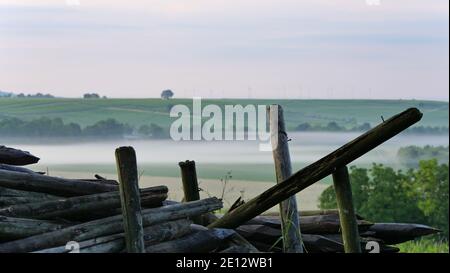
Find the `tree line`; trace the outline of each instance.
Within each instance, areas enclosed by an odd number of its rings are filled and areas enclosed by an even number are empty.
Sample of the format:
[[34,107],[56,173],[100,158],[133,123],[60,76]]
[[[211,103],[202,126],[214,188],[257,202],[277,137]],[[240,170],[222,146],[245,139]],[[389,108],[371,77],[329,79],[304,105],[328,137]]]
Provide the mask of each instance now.
[[[369,123],[365,123],[357,125],[351,127],[347,127],[340,125],[337,122],[333,121],[325,125],[317,124],[311,124],[307,122],[302,123],[295,127],[295,131],[302,132],[319,132],[323,131],[330,132],[364,132],[369,130],[373,127]],[[440,134],[442,135],[449,134],[449,127],[431,126],[416,126],[408,129],[404,131],[404,133],[411,134]]]
[[0,135],[8,137],[97,137],[118,138],[130,135],[137,135],[142,137],[155,138],[163,138],[168,137],[164,128],[156,124],[143,125],[137,128],[134,128],[126,123],[122,123],[112,118],[99,121],[92,125],[87,126],[83,128],[79,124],[72,122],[65,124],[61,118],[52,118],[42,117],[28,121],[27,121],[16,118],[7,118],[0,120]]
[[435,146],[427,145],[422,147],[416,146],[411,146],[401,147],[397,153],[397,157],[402,165],[410,168],[414,168],[418,167],[418,162],[426,159],[435,158],[440,163],[445,163],[449,161],[449,146]]
[[[84,128],[75,122],[66,123],[60,118],[54,118],[42,117],[28,121],[15,118],[5,118],[0,120],[0,133],[4,136],[45,137],[67,137],[90,136],[105,136],[118,137],[128,135],[133,135],[145,138],[169,138],[169,128],[153,123],[146,124],[136,127],[118,121],[112,118],[100,121]],[[349,128],[340,125],[335,122],[330,122],[326,125],[312,125],[308,123],[302,123],[294,129],[298,132],[314,132],[318,131],[329,132],[363,132],[371,129],[371,124],[365,123]],[[405,133],[418,134],[448,134],[448,127],[417,126],[406,130]],[[243,131],[249,131],[246,126]],[[235,127],[230,129],[236,130]]]

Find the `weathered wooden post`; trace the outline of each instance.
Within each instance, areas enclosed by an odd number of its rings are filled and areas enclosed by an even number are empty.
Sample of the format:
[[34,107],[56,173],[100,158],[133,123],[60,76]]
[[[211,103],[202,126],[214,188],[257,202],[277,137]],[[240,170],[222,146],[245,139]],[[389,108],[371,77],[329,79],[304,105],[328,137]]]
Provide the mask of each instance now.
[[[181,170],[182,181],[184,194],[184,201],[187,202],[193,201],[200,200],[200,196],[199,191],[197,176],[196,172],[195,161],[187,160],[183,162],[178,162]],[[192,219],[195,224],[202,224],[201,217],[199,216]]]
[[342,238],[343,240],[345,253],[361,253],[361,249],[360,240],[356,216],[354,207],[353,202],[350,180],[347,167],[343,166],[344,167],[337,168],[335,172],[332,174],[334,187],[336,195],[337,205],[338,205],[340,222]]
[[[277,183],[280,183],[292,175],[292,169],[288,145],[288,138],[284,121],[283,108],[279,105],[271,105],[269,108],[270,131],[276,175]],[[289,253],[303,253],[302,241],[297,208],[297,204],[295,195],[293,195],[280,203],[280,212],[283,241],[283,251]]]
[[318,181],[333,173],[337,167],[345,166],[417,122],[422,118],[422,113],[416,108],[411,108],[403,112],[394,116],[331,153],[310,165],[300,170],[282,182],[277,184],[251,200],[237,208],[211,224],[207,227],[213,228],[217,227],[228,228],[235,228],[247,221],[255,217],[293,195],[299,192]]
[[116,150],[116,160],[119,177],[119,186],[123,219],[124,228],[125,234],[126,248],[129,253],[145,253],[145,248],[143,236],[144,236],[141,210],[139,186],[138,185],[138,177],[136,157],[135,150],[131,147],[121,147]]

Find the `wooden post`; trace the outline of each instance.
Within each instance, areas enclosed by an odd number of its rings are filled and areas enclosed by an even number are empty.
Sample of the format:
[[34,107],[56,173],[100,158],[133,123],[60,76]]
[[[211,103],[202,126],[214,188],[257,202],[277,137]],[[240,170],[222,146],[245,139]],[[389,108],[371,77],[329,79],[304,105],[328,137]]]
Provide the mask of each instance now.
[[356,216],[354,207],[353,203],[352,194],[349,175],[348,170],[346,166],[337,169],[333,174],[333,181],[339,213],[340,222],[342,238],[343,240],[345,253],[361,253],[361,247],[359,234]]
[[[292,169],[288,145],[288,138],[284,121],[283,108],[279,105],[270,105],[269,110],[271,140],[273,151],[273,155],[275,167],[277,183],[280,183],[292,175]],[[303,253],[302,241],[297,208],[297,204],[295,195],[293,195],[280,203],[280,209],[281,225],[283,240],[283,251],[287,253]]]
[[[200,200],[199,190],[197,176],[196,172],[195,161],[187,160],[183,162],[179,162],[179,167],[180,165],[183,186],[184,196],[184,201],[187,202]],[[201,217],[197,216],[192,219],[195,224],[202,224]]]
[[126,248],[129,253],[145,253],[145,248],[143,236],[144,236],[141,211],[140,196],[138,184],[138,176],[135,150],[131,147],[121,147],[116,150],[116,160],[120,183],[119,186],[123,219],[124,228],[125,234]]
[[211,228],[219,227],[224,228],[235,228],[245,222],[255,217],[293,195],[331,174],[335,171],[336,167],[348,165],[348,164],[404,130],[419,121],[422,117],[422,113],[416,108],[411,108],[399,114],[398,114],[350,142],[333,152],[312,164],[302,169],[282,182],[277,184],[251,200],[232,211],[208,226]]

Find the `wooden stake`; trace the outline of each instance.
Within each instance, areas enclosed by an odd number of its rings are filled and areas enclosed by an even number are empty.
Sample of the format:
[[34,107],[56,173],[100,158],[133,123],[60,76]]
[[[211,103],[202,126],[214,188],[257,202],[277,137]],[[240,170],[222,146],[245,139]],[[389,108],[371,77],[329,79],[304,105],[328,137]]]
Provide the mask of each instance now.
[[[292,175],[292,169],[288,145],[288,138],[285,125],[283,111],[282,107],[279,105],[270,105],[269,110],[271,140],[273,151],[273,155],[275,167],[277,183],[280,183]],[[280,203],[280,213],[282,225],[283,245],[283,251],[289,253],[303,253],[301,233],[299,225],[299,220],[295,195],[293,195]]]
[[[179,167],[180,165],[183,186],[184,196],[184,202],[187,202],[200,200],[199,190],[197,176],[196,172],[195,161],[187,160],[183,162],[179,162]],[[194,218],[196,219],[192,219],[195,224],[202,224],[201,217],[198,216]]]
[[145,251],[144,238],[140,200],[140,196],[138,184],[138,176],[135,150],[131,147],[121,147],[116,150],[116,160],[120,183],[119,185],[122,211],[126,245],[127,251],[130,253],[144,253]]
[[350,180],[347,167],[345,166],[337,169],[333,174],[333,181],[339,213],[341,230],[345,253],[361,253],[361,247],[359,234],[356,216],[354,207],[353,202],[351,189]]

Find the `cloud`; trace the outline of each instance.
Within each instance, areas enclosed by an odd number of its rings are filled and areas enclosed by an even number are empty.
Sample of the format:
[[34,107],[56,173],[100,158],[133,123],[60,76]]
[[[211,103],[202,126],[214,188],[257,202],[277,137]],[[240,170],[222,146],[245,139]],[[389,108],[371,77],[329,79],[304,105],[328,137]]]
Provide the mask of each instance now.
[[[381,6],[368,6],[364,0],[309,0],[305,1],[283,0],[248,0],[244,1],[220,0],[162,0],[156,1],[80,0],[80,6],[68,6],[65,1],[10,1],[0,0],[0,54],[8,57],[0,59],[1,88],[7,90],[58,90],[59,95],[76,96],[86,90],[101,90],[108,96],[149,96],[149,89],[154,96],[158,96],[161,88],[175,87],[182,90],[188,95],[205,93],[209,96],[211,90],[227,90],[229,96],[245,96],[250,85],[255,92],[255,96],[270,97],[280,95],[279,89],[288,90],[286,95],[299,96],[299,89],[306,90],[318,97],[329,97],[331,88],[336,96],[384,97],[407,98],[425,96],[431,98],[448,99],[448,1],[421,1],[415,0],[381,1]],[[423,89],[431,86],[431,90],[424,93]]]

